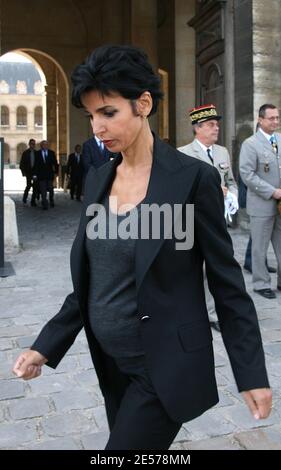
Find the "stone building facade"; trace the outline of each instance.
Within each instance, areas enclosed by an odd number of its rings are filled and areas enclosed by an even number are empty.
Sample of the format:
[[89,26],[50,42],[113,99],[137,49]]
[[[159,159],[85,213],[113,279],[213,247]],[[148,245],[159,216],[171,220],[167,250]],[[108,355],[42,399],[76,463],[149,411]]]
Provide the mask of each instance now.
[[169,138],[173,145],[182,145],[192,140],[192,131],[187,116],[189,108],[207,101],[215,103],[223,116],[220,142],[226,145],[233,156],[234,170],[237,166],[237,157],[241,141],[254,130],[258,107],[265,102],[274,102],[279,108],[281,104],[280,84],[281,78],[281,41],[280,37],[281,11],[279,0],[267,0],[266,5],[263,0],[49,0],[23,2],[18,0],[2,0],[1,17],[1,54],[19,49],[30,56],[41,68],[46,78],[46,114],[47,136],[51,146],[61,157],[73,149],[74,145],[87,139],[91,133],[90,126],[81,112],[70,105],[70,75],[75,65],[81,62],[94,47],[107,43],[131,43],[145,48],[155,68],[159,71],[166,96],[157,116],[152,119],[152,126],[163,137]]
[[29,139],[33,138],[39,143],[43,138],[43,107],[45,93],[42,81],[38,72],[32,63],[12,62],[0,62],[0,113],[1,117],[0,126],[0,132],[2,137],[4,137],[4,153],[5,163],[12,168],[19,164],[22,153],[27,147]]

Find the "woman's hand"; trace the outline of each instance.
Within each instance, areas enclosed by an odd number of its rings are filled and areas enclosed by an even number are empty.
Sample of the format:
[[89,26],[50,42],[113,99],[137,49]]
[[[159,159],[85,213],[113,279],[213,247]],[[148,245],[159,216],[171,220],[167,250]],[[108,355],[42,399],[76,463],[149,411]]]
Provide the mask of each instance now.
[[242,393],[243,397],[249,408],[252,414],[255,419],[264,419],[268,417],[271,411],[272,407],[272,393],[271,389],[267,388],[262,388],[260,389],[255,389],[243,392]]
[[40,353],[36,351],[32,350],[27,350],[19,355],[15,363],[13,368],[13,372],[16,376],[24,379],[25,380],[29,380],[38,377],[41,373],[41,366],[47,362],[47,358],[46,358]]

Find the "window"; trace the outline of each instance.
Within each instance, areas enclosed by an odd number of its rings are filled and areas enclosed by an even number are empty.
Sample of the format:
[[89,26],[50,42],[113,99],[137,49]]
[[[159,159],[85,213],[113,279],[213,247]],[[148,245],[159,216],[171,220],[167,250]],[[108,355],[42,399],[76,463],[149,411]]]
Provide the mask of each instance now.
[[6,106],[1,106],[1,126],[9,127],[9,108]]
[[17,109],[17,126],[20,127],[26,127],[27,125],[27,111],[25,107],[21,106],[20,105]]
[[37,106],[34,111],[34,123],[35,127],[42,127],[43,125],[43,119],[42,110],[42,106]]

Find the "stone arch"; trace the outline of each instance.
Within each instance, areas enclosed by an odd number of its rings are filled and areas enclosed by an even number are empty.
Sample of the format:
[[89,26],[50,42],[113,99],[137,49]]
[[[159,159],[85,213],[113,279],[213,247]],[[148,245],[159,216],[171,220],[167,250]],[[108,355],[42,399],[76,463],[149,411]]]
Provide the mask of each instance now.
[[31,60],[37,68],[41,78],[42,83],[44,87],[42,116],[43,120],[43,138],[48,140],[50,148],[55,151],[59,162],[65,158],[69,153],[69,86],[67,77],[62,67],[57,60],[48,54],[39,50],[28,48],[23,48],[10,51],[22,54]]

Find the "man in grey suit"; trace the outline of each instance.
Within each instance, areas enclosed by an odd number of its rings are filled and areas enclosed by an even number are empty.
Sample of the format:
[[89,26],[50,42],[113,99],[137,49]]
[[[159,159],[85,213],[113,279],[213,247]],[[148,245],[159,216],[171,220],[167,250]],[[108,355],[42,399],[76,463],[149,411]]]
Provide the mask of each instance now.
[[279,112],[276,106],[269,104],[263,104],[259,110],[259,129],[255,134],[244,141],[241,148],[240,157],[240,176],[248,188],[247,195],[247,212],[250,217],[250,226],[252,241],[252,267],[254,291],[266,298],[271,299],[277,296],[271,288],[271,279],[266,266],[266,254],[271,240],[277,261],[277,289],[281,291],[281,216],[277,208],[277,204],[281,199],[281,135],[275,132],[279,125]]
[[[178,148],[178,150],[186,154],[201,160],[217,168],[221,178],[221,185],[225,200],[225,205],[230,202],[232,208],[231,213],[235,213],[238,209],[238,204],[237,200],[238,190],[232,171],[230,157],[226,148],[216,144],[219,133],[219,120],[222,118],[217,113],[215,106],[211,104],[198,107],[191,110],[189,114],[193,128],[195,139],[189,144]],[[215,309],[214,301],[209,291],[206,278],[204,284],[206,301],[210,323],[213,329],[220,331],[219,325]]]

